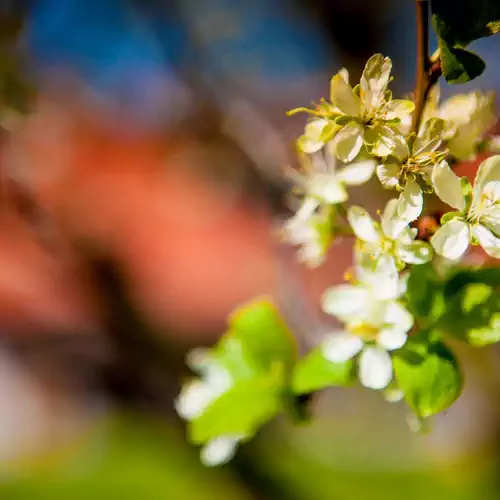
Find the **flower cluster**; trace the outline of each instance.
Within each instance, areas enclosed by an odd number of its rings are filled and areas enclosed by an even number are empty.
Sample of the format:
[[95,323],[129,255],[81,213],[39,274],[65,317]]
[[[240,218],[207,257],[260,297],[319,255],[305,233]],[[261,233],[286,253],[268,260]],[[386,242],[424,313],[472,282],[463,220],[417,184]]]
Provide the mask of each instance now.
[[[357,379],[364,387],[381,392],[392,403],[403,397],[419,421],[446,409],[457,399],[462,388],[462,375],[455,357],[443,339],[450,334],[473,345],[486,345],[500,340],[500,271],[470,278],[472,270],[456,271],[456,265],[471,245],[480,246],[489,257],[500,258],[500,155],[488,157],[479,167],[473,184],[466,178],[459,178],[453,170],[455,161],[474,159],[479,150],[500,151],[500,137],[488,135],[494,122],[493,95],[476,92],[454,96],[439,106],[438,88],[432,88],[427,103],[420,103],[420,120],[414,118],[415,104],[410,100],[394,99],[389,87],[392,62],[378,53],[368,60],[358,85],[350,86],[348,72],[342,68],[330,81],[330,100],[323,99],[312,109],[300,107],[288,113],[306,112],[310,118],[297,142],[299,168],[286,170],[296,202],[295,214],[285,221],[280,232],[283,240],[298,247],[297,258],[310,268],[320,266],[325,260],[331,244],[340,237],[353,239],[353,266],[345,275],[346,282],[326,289],[322,297],[322,310],[337,321],[321,343],[300,359],[291,335],[274,306],[265,299],[244,307],[230,317],[228,329],[214,350],[190,353],[189,364],[198,377],[185,384],[176,402],[177,413],[187,421],[192,442],[202,446],[201,459],[207,465],[222,464],[231,458],[238,444],[252,436],[262,424],[284,410],[299,419],[304,396],[327,387],[348,385]],[[350,189],[371,182],[371,200],[386,206],[372,214]]]
[[[297,143],[302,169],[290,176],[303,196],[301,206],[284,227],[285,238],[293,244],[300,245],[299,258],[312,267],[322,263],[332,241],[346,234],[346,224],[355,238],[353,283],[333,287],[323,295],[323,310],[345,324],[341,330],[329,334],[322,347],[323,356],[334,364],[356,359],[360,383],[372,389],[385,389],[392,381],[391,353],[403,346],[415,321],[405,306],[405,271],[411,267],[432,261],[435,254],[453,260],[460,258],[470,244],[479,245],[492,257],[500,257],[500,156],[491,157],[480,166],[473,188],[466,179],[459,179],[449,166],[448,159],[472,159],[494,120],[492,95],[476,92],[452,97],[439,106],[439,90],[435,87],[427,104],[417,133],[412,133],[409,126],[415,106],[412,101],[395,99],[388,88],[392,64],[389,58],[376,53],[366,64],[360,83],[353,88],[349,84],[347,70],[342,70],[330,80],[330,102],[323,99],[315,109],[297,108],[290,113],[307,112],[311,117]],[[378,223],[361,205],[348,206],[348,187],[368,182],[374,172],[382,189],[395,190],[396,196],[387,203]],[[417,239],[417,228],[411,225],[423,215],[425,198],[435,196],[456,210],[445,214],[430,242]]]

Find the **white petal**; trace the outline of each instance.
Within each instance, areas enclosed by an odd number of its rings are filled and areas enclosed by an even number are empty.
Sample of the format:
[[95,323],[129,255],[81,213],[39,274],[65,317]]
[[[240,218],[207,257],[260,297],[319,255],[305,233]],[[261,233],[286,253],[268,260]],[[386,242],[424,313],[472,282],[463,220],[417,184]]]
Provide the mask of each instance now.
[[372,176],[375,169],[375,162],[372,160],[366,160],[353,163],[345,167],[338,172],[338,178],[346,184],[351,185],[359,185],[364,183],[368,181]]
[[496,181],[500,181],[500,155],[496,155],[490,157],[481,163],[478,169],[475,180],[474,185],[474,202],[480,199],[480,196],[484,188],[489,182]]
[[409,179],[406,183],[405,187],[398,199],[397,211],[400,218],[408,224],[419,217],[423,208],[423,194],[421,188],[415,180]]
[[346,321],[359,316],[365,314],[370,305],[370,295],[369,290],[365,287],[357,285],[338,285],[325,291],[322,298],[322,307],[325,312]]
[[374,269],[368,270],[362,267],[357,267],[357,275],[359,280],[371,289],[372,296],[371,300],[384,300],[396,298],[399,294],[400,288],[399,275],[393,257],[387,254],[381,254],[377,261]]
[[375,156],[384,157],[389,155],[396,150],[400,150],[404,145],[404,138],[400,139],[400,134],[395,130],[388,126],[380,125],[373,127],[369,135],[370,139],[374,141],[372,148],[372,152]]
[[174,404],[175,409],[180,416],[186,420],[191,420],[201,415],[216,396],[208,384],[200,380],[195,380],[184,386],[181,391]]
[[398,207],[399,203],[398,199],[391,199],[387,204],[384,210],[383,214],[381,218],[381,226],[384,233],[388,238],[393,239],[397,239],[401,232],[406,228],[408,224],[406,220],[401,217],[398,213]]
[[364,131],[363,126],[355,122],[350,122],[337,133],[332,142],[335,149],[336,154],[339,159],[345,162],[352,162],[359,153],[363,144]]
[[324,145],[324,141],[321,140],[321,135],[324,128],[330,123],[326,120],[322,119],[314,119],[306,124],[304,133],[299,139],[298,143],[299,149],[305,153],[312,154],[322,149]]
[[325,203],[332,204],[342,203],[347,200],[348,194],[336,174],[319,173],[314,175],[310,176],[306,188],[308,195],[319,198]]
[[477,107],[477,97],[475,93],[472,92],[467,94],[458,94],[453,96],[442,103],[439,110],[439,116],[445,120],[452,122],[457,125],[462,125],[467,123]]
[[396,329],[385,328],[379,331],[377,338],[377,343],[383,348],[388,351],[398,349],[402,347],[406,343],[408,336],[407,332]]
[[465,207],[465,200],[463,195],[459,177],[452,171],[447,162],[444,160],[435,165],[432,174],[432,184],[438,197],[444,202],[450,206],[460,211],[463,211]]
[[343,332],[341,333],[333,334],[326,340],[322,347],[323,356],[329,361],[336,363],[342,363],[352,358],[362,350],[364,343],[362,339],[358,336]]
[[385,306],[383,318],[384,323],[388,328],[392,329],[396,329],[402,332],[406,333],[412,328],[414,321],[413,317],[407,309],[403,305],[398,302],[394,301],[389,301]]
[[423,122],[420,128],[419,133],[412,146],[412,155],[416,156],[423,153],[429,153],[434,151],[441,145],[442,139],[442,133],[446,123],[441,119],[435,117]]
[[388,102],[385,108],[386,111],[385,116],[387,120],[391,120],[395,118],[399,118],[402,119],[407,116],[411,114],[415,109],[415,105],[413,101],[399,99],[395,99],[389,102]]
[[380,233],[370,215],[366,211],[366,210],[359,206],[353,206],[349,208],[347,218],[356,236],[363,241],[375,243],[379,242],[381,237]]
[[375,347],[367,347],[362,353],[359,360],[359,379],[363,386],[376,390],[384,389],[392,381],[392,361],[390,356],[385,350]]
[[314,214],[319,204],[318,200],[310,197],[305,197],[300,207],[296,212],[295,217],[300,220],[305,221],[309,220]]
[[361,106],[361,102],[358,96],[354,93],[352,88],[345,80],[342,75],[337,74],[331,79],[330,88],[331,101],[338,107],[338,109],[347,115],[355,117],[360,116]]
[[376,108],[383,102],[384,94],[389,82],[390,74],[392,67],[392,61],[388,57],[384,58],[381,54],[374,54],[367,62],[363,71],[360,82],[360,94],[364,107],[369,110]]
[[397,257],[404,262],[408,264],[417,264],[415,265],[423,264],[430,261],[432,257],[432,249],[429,244],[423,241],[411,241],[409,242],[401,243],[397,245],[396,252]]
[[451,260],[455,260],[461,257],[466,250],[469,244],[470,233],[468,224],[464,221],[459,219],[454,219],[442,225],[432,237],[430,242],[436,252],[441,255]]
[[472,228],[472,233],[477,239],[479,243],[486,253],[490,256],[496,258],[500,258],[500,238],[496,237],[490,230],[480,224]]
[[378,165],[376,170],[377,176],[381,183],[384,188],[394,188],[398,186],[399,182],[399,177],[401,173],[401,163],[386,163]]
[[214,466],[221,465],[228,462],[234,456],[240,437],[222,436],[210,440],[203,448],[200,455],[201,461],[205,466]]

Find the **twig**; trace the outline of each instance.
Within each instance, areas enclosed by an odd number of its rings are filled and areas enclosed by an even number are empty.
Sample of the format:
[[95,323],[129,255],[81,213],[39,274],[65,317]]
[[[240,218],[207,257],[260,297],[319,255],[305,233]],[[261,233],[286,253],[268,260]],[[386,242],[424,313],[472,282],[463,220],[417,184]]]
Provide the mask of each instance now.
[[417,67],[415,97],[415,111],[413,117],[412,128],[412,132],[418,133],[419,128],[426,102],[430,91],[441,75],[441,64],[439,58],[429,59],[429,27],[428,0],[416,0],[417,38]]

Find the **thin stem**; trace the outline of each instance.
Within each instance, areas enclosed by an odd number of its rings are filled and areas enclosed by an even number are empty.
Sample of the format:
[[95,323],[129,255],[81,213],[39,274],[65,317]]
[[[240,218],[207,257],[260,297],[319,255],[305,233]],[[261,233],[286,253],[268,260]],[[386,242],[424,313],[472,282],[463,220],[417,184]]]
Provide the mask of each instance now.
[[429,37],[428,0],[416,0],[417,39],[416,83],[415,96],[415,111],[413,116],[412,131],[417,134],[429,90]]

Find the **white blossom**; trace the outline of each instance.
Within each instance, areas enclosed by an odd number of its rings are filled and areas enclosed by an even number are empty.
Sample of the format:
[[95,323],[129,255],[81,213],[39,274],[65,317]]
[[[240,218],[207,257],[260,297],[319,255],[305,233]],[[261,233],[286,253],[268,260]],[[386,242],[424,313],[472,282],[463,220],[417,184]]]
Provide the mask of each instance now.
[[388,202],[381,217],[380,225],[374,221],[368,213],[360,206],[351,206],[348,211],[348,220],[358,240],[357,249],[359,253],[358,259],[362,265],[366,266],[375,263],[383,256],[389,256],[394,260],[397,267],[401,269],[407,264],[422,264],[429,261],[432,257],[432,248],[426,242],[415,240],[418,230],[408,226],[412,216],[405,218],[398,215],[398,199],[393,199]]
[[433,91],[424,111],[424,117],[437,117],[445,120],[445,128],[443,132],[443,138],[446,142],[446,146],[452,156],[460,160],[471,160],[475,158],[478,144],[484,139],[486,134],[496,122],[494,100],[495,96],[493,92],[484,94],[477,90],[466,94],[460,94],[454,95],[445,101],[439,107],[439,89],[436,85]]
[[395,188],[402,191],[399,197],[398,212],[411,221],[417,219],[423,209],[423,191],[419,184],[429,184],[433,166],[444,158],[446,153],[438,150],[442,142],[442,134],[444,127],[444,122],[440,119],[434,118],[425,122],[420,129],[419,134],[409,143],[405,141],[386,158],[377,168],[377,176],[382,184],[387,189]]
[[302,202],[295,215],[284,223],[282,234],[284,240],[290,243],[301,247],[298,254],[298,259],[310,267],[315,267],[323,263],[326,252],[333,238],[332,213],[329,206],[345,202],[348,197],[346,186],[353,186],[361,184],[369,180],[375,169],[375,162],[371,160],[358,161],[347,165],[341,165],[332,153],[331,145],[327,145],[323,151],[310,155],[301,155],[301,171],[288,170],[288,176],[294,181],[296,189],[304,194]]
[[445,160],[435,167],[432,177],[433,185],[437,195],[441,200],[457,210],[444,216],[443,224],[431,239],[431,243],[437,253],[449,259],[457,259],[461,257],[471,243],[480,245],[490,257],[500,258],[500,156],[496,155],[487,159],[479,166],[473,188],[470,193],[463,189],[461,181],[450,168]]
[[307,112],[314,117],[306,126],[304,135],[299,138],[298,147],[305,152],[316,152],[324,145],[332,141],[336,156],[343,161],[349,162],[355,159],[364,146],[369,153],[382,158],[392,153],[404,140],[401,130],[401,123],[413,112],[415,105],[411,100],[393,99],[388,87],[392,65],[391,59],[375,53],[366,63],[359,85],[354,88],[349,84],[349,76],[345,69],[340,70],[330,81],[330,102],[324,100],[314,109],[298,108],[288,113],[291,114],[302,111]]
[[379,260],[375,270],[371,272],[357,268],[358,283],[335,286],[326,291],[323,297],[323,308],[326,312],[335,316],[345,323],[344,330],[331,333],[322,346],[322,351],[325,358],[334,363],[341,363],[358,356],[358,376],[363,386],[377,390],[386,388],[392,379],[392,360],[389,352],[400,348],[405,344],[409,331],[413,324],[413,318],[398,299],[405,289],[401,284],[393,261],[383,256]]

